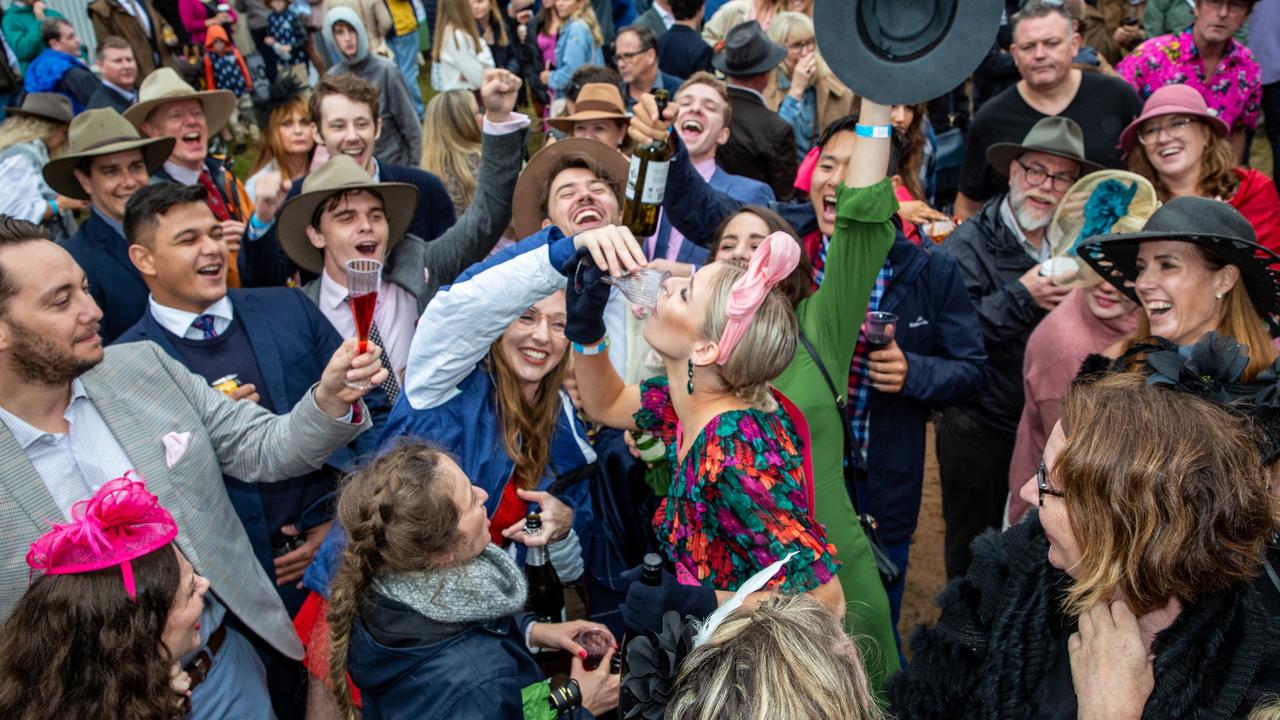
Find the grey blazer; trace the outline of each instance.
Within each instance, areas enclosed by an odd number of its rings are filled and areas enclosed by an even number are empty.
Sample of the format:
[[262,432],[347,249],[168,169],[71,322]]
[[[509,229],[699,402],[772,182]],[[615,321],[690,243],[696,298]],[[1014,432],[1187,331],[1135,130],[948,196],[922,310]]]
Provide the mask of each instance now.
[[[319,411],[309,393],[286,415],[276,415],[255,403],[232,401],[166,354],[157,344],[148,341],[107,347],[104,360],[80,378],[88,396],[151,491],[173,515],[179,527],[178,546],[199,573],[207,578],[216,597],[255,633],[288,657],[302,659],[302,646],[272,584],[254,556],[251,546],[226,494],[222,476],[226,474],[252,483],[292,478],[317,469],[330,454],[369,426],[368,412],[362,407],[363,423],[357,425],[333,419]],[[28,586],[29,570],[24,559],[31,544],[54,522],[66,521],[42,480],[5,424],[0,426],[0,619],[7,618]],[[172,432],[191,434],[186,452],[168,468],[162,438]]]
[[[484,134],[482,141],[482,160],[472,204],[456,223],[433,241],[427,242],[414,235],[406,235],[390,250],[384,272],[384,278],[410,292],[417,300],[419,316],[441,285],[448,285],[470,266],[484,259],[496,244],[510,223],[515,185],[521,169],[528,127],[516,132],[499,135]],[[319,278],[304,285],[304,293],[314,302],[319,303]]]

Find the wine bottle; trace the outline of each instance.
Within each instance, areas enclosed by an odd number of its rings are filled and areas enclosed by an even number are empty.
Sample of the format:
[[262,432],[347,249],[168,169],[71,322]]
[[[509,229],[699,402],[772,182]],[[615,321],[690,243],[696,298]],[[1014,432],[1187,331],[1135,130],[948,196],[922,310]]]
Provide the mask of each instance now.
[[[676,145],[668,138],[636,147],[633,152],[630,163],[622,222],[637,239],[649,237],[656,233],[658,226],[658,215],[664,197],[670,160]],[[659,119],[663,114],[669,99],[668,91],[659,88],[654,94]]]
[[[528,587],[528,608],[535,616],[537,622],[563,623],[565,619],[564,594],[562,584],[555,570],[550,563],[546,546],[527,547],[525,562],[525,571]],[[526,517],[524,529],[529,536],[537,536],[542,534],[542,522],[538,513],[531,513]]]
[[[660,555],[651,552],[645,554],[642,560],[642,569],[640,581],[644,585],[656,587],[662,584],[663,561]],[[627,647],[634,636],[629,629],[612,661],[611,672],[621,675],[619,681],[625,681],[629,673],[626,657]],[[628,691],[622,691],[619,697],[619,716],[624,717],[639,701]]]

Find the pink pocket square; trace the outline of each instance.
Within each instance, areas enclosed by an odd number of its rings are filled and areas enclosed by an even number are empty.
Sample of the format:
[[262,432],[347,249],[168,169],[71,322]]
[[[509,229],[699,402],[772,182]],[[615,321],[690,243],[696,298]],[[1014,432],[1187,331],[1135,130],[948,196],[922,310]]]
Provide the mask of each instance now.
[[165,450],[165,457],[166,467],[171,468],[178,462],[185,453],[188,447],[191,436],[191,432],[172,432],[163,436],[162,440]]

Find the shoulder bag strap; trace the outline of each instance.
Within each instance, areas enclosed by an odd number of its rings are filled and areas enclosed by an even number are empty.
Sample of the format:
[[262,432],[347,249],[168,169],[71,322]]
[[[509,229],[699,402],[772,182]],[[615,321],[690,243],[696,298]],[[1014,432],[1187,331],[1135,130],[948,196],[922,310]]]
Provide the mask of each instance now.
[[846,410],[847,404],[843,396],[837,389],[819,355],[802,330],[799,334],[799,341],[813,360],[819,370],[833,397],[840,418],[843,437],[844,457],[844,473],[846,488],[856,516],[861,514],[858,505],[856,487],[852,473],[854,466],[852,454],[854,446]]

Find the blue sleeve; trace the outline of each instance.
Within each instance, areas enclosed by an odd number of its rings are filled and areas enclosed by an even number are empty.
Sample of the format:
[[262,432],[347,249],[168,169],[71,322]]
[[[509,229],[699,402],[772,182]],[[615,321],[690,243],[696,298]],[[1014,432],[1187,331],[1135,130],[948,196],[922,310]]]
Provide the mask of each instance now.
[[945,355],[926,355],[904,352],[909,367],[901,396],[939,405],[965,401],[983,386],[988,364],[980,323],[955,261],[943,250],[936,250],[930,260],[929,292],[936,300],[937,312],[933,319],[938,337],[935,347],[945,349]]
[[[551,263],[559,271],[574,253],[572,237],[566,237],[556,226],[549,226],[536,233],[490,256],[483,261],[472,265],[456,278],[453,284],[459,284],[490,268],[503,263],[517,256],[550,244],[549,254]],[[441,290],[448,289],[442,286]]]
[[812,134],[815,122],[814,109],[809,104],[798,101],[788,93],[784,98],[778,110],[778,115],[791,126],[795,140],[799,160],[807,153],[812,143]]
[[330,582],[340,569],[342,555],[348,540],[344,529],[340,522],[335,522],[330,528],[312,561],[304,572],[303,581],[304,587],[320,594],[328,599]]
[[589,29],[583,22],[574,20],[566,24],[562,31],[565,36],[562,40],[564,44],[563,52],[559,52],[560,48],[557,48],[556,69],[551,72],[547,83],[552,89],[563,92],[567,87],[573,74],[580,66],[592,61],[594,39]]
[[673,133],[672,141],[676,143],[676,151],[669,165],[667,185],[664,196],[663,208],[673,227],[696,244],[706,248],[711,246],[715,230],[721,221],[742,207],[744,203],[711,187],[695,169],[681,140]]

